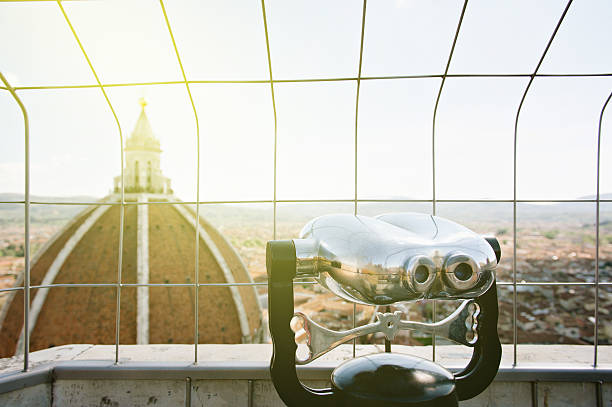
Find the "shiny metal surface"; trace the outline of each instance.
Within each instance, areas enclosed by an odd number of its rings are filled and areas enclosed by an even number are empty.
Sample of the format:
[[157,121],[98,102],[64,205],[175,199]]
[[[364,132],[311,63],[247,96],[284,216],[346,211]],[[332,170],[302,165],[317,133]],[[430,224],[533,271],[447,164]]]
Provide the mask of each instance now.
[[314,277],[324,286],[339,296],[349,301],[372,305],[381,305],[421,299],[461,299],[474,298],[485,292],[494,281],[497,261],[494,251],[486,240],[469,229],[446,219],[426,214],[405,212],[385,214],[375,218],[357,215],[340,214],[326,215],[312,220],[301,230],[300,239],[294,239],[296,250],[298,277]]
[[454,375],[448,370],[432,361],[415,356],[398,354],[382,353],[376,353],[345,361],[332,372],[331,380],[332,388],[338,402],[333,405],[340,406],[366,406],[370,407],[407,406],[438,406],[457,407],[457,385]]
[[[392,341],[399,330],[417,330],[428,333],[433,333],[437,335],[467,346],[473,346],[478,338],[478,318],[480,311],[477,304],[472,300],[465,300],[453,313],[446,318],[436,323],[423,323],[401,320],[401,310],[393,313],[377,313],[375,322],[345,331],[334,331],[326,328],[314,322],[301,312],[294,313],[294,318],[301,320],[301,328],[296,331],[296,338],[305,334],[306,344],[303,350],[303,345],[298,345],[296,356],[296,364],[306,364],[331,350],[341,344],[359,336],[375,333],[383,333],[388,340]],[[307,353],[301,351],[306,349]]]

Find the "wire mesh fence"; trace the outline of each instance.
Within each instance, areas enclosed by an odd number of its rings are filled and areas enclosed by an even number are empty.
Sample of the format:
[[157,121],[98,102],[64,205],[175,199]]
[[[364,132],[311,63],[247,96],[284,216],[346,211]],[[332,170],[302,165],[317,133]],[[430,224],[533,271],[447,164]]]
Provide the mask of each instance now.
[[[181,53],[174,36],[172,21],[169,17],[163,0],[158,1],[182,77],[180,81],[103,83],[62,2],[58,0],[57,5],[95,80],[95,84],[73,84],[26,86],[12,86],[4,76],[0,75],[4,85],[0,89],[9,92],[21,109],[25,125],[25,187],[23,200],[3,201],[0,204],[24,204],[25,260],[23,286],[0,289],[0,292],[24,291],[24,330],[29,333],[30,317],[30,290],[57,287],[99,287],[114,288],[116,292],[115,343],[115,363],[120,359],[121,292],[123,287],[188,287],[194,289],[194,362],[198,362],[199,324],[199,287],[217,287],[266,285],[266,282],[242,283],[200,283],[199,278],[199,233],[196,229],[194,257],[195,265],[192,283],[150,283],[146,284],[126,283],[122,282],[122,264],[124,221],[124,207],[135,205],[163,205],[169,202],[146,201],[126,201],[124,182],[124,138],[119,119],[106,89],[119,87],[185,85],[196,126],[193,142],[196,148],[195,200],[181,202],[195,207],[196,224],[199,224],[201,206],[219,204],[271,204],[273,212],[272,238],[277,239],[277,208],[279,204],[302,203],[345,203],[353,205],[353,214],[359,214],[359,204],[385,202],[431,204],[431,214],[437,215],[440,203],[506,203],[512,205],[512,247],[517,248],[517,206],[523,203],[566,203],[589,202],[595,204],[595,278],[593,282],[553,281],[522,281],[517,275],[517,262],[521,257],[513,249],[510,281],[499,281],[498,285],[512,288],[513,362],[517,365],[518,343],[519,287],[538,286],[577,286],[594,287],[594,322],[593,365],[597,366],[600,319],[599,288],[611,286],[612,282],[600,281],[600,204],[612,202],[600,196],[601,143],[603,118],[612,93],[605,101],[599,113],[597,140],[596,191],[595,199],[517,199],[518,177],[517,173],[518,141],[520,137],[519,124],[524,103],[536,78],[612,77],[612,73],[539,73],[541,66],[574,1],[567,2],[535,64],[534,69],[526,73],[449,73],[456,43],[461,34],[464,17],[469,5],[467,0],[463,2],[443,73],[411,75],[362,76],[362,69],[368,5],[366,0],[362,2],[359,50],[357,76],[311,78],[275,79],[272,62],[275,55],[271,51],[266,5],[264,0],[260,5],[265,37],[260,40],[265,43],[269,78],[259,80],[202,80],[187,77],[181,57]],[[79,89],[83,88],[99,89],[116,122],[121,166],[120,196],[118,202],[90,202],[86,201],[66,202],[31,200],[30,175],[31,166],[28,109],[19,96],[28,92],[61,89]],[[512,175],[513,199],[440,199],[437,194],[438,186],[436,174],[438,156],[436,150],[440,142],[436,134],[439,105],[444,98],[445,82],[450,78],[524,78],[528,80],[514,116]],[[279,115],[274,85],[292,83],[320,83],[324,82],[350,82],[355,84],[353,150],[353,196],[337,199],[279,199],[277,194],[279,149],[278,140]],[[360,89],[363,81],[394,81],[434,78],[441,80],[436,93],[431,123],[431,199],[363,199],[358,192],[360,145],[359,128]],[[198,84],[259,84],[269,84],[273,123],[273,160],[272,195],[271,199],[247,200],[200,200],[200,148],[202,144],[198,112],[190,85]],[[30,209],[37,205],[103,205],[120,206],[118,264],[115,283],[83,284],[46,284],[30,285]],[[24,354],[24,371],[29,367],[29,335],[25,335]],[[436,356],[435,336],[432,340],[432,359]],[[356,324],[355,307],[351,321]],[[315,284],[309,281],[299,284]],[[434,303],[433,316],[437,312]]]

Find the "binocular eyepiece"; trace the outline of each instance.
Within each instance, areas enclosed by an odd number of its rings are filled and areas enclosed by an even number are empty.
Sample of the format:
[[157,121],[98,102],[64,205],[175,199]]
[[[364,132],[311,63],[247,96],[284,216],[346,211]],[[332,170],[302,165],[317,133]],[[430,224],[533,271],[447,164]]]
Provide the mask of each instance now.
[[[477,284],[481,276],[480,268],[477,262],[468,255],[460,252],[455,252],[448,255],[444,261],[442,268],[438,268],[432,259],[426,256],[420,255],[413,256],[406,262],[404,286],[416,293],[421,293],[440,292],[443,288],[447,293],[460,292],[474,288]],[[437,291],[434,286],[436,282],[439,282]]]

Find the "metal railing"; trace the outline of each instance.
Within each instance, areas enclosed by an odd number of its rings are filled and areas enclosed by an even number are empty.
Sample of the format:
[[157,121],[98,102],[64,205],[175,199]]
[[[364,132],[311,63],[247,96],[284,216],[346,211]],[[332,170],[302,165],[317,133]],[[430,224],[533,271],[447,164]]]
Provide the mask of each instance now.
[[[367,0],[363,1],[358,72],[357,77],[335,77],[312,79],[274,79],[265,2],[261,0],[261,7],[266,46],[269,80],[207,80],[187,78],[163,0],[159,3],[182,75],[183,81],[107,83],[101,82],[82,42],[60,0],[55,0],[87,63],[96,80],[96,84],[81,84],[30,86],[13,86],[0,74],[3,84],[0,88],[9,92],[21,108],[25,124],[25,200],[0,201],[0,204],[23,204],[25,209],[24,286],[0,289],[0,293],[24,290],[24,325],[25,329],[24,372],[29,368],[29,301],[31,289],[61,287],[115,287],[117,295],[115,326],[115,363],[119,362],[120,338],[121,288],[126,287],[192,287],[195,292],[194,316],[195,320],[194,341],[194,363],[198,363],[198,292],[200,287],[249,286],[267,285],[265,282],[251,283],[200,283],[198,270],[199,260],[198,230],[195,234],[195,259],[194,282],[183,284],[130,284],[122,283],[122,263],[124,220],[124,208],[129,205],[151,205],[168,204],[168,202],[126,202],[124,198],[124,158],[122,130],[114,108],[105,90],[112,87],[185,85],[196,123],[197,165],[196,200],[180,203],[195,205],[196,225],[200,222],[200,205],[223,204],[247,204],[268,203],[273,205],[273,238],[277,238],[277,205],[284,203],[354,203],[354,213],[358,214],[358,204],[379,202],[432,203],[432,214],[436,214],[437,203],[512,203],[513,213],[513,248],[517,248],[517,203],[552,203],[589,202],[596,203],[595,282],[517,282],[517,253],[513,249],[512,270],[512,281],[499,281],[498,286],[512,286],[513,302],[513,362],[517,365],[517,286],[595,286],[595,292],[593,366],[597,366],[598,357],[599,299],[599,287],[612,286],[612,282],[601,282],[599,266],[600,236],[600,202],[612,202],[612,199],[600,199],[600,171],[601,129],[605,111],[609,103],[612,92],[603,105],[599,116],[597,146],[597,191],[595,199],[569,199],[533,200],[517,199],[517,153],[518,125],[523,105],[535,78],[592,77],[611,77],[612,72],[544,74],[538,72],[548,51],[572,4],[572,0],[568,1],[532,73],[504,74],[476,73],[466,74],[450,74],[449,70],[465,13],[468,6],[468,0],[464,1],[444,72],[437,74],[378,76],[362,76],[363,48],[366,24]],[[83,88],[99,88],[113,114],[118,128],[121,159],[121,193],[119,202],[66,202],[32,201],[30,194],[30,142],[27,110],[18,93],[59,89],[79,89]],[[513,199],[438,199],[436,195],[436,120],[439,105],[447,78],[529,78],[516,113],[514,123],[513,174]],[[344,199],[277,199],[278,117],[274,90],[277,83],[304,83],[349,81],[356,82],[354,137],[354,197]],[[431,141],[432,151],[432,199],[360,199],[358,195],[359,95],[361,81],[377,81],[418,79],[437,78],[441,79],[433,111]],[[273,199],[255,200],[200,200],[200,129],[196,106],[191,93],[190,84],[269,84],[274,122],[274,132]],[[116,283],[100,284],[64,284],[30,285],[30,210],[33,205],[117,205],[121,207],[117,278]],[[436,357],[435,336],[432,341],[432,359]],[[356,324],[356,308],[353,306],[353,325]],[[433,314],[435,319],[435,301]]]

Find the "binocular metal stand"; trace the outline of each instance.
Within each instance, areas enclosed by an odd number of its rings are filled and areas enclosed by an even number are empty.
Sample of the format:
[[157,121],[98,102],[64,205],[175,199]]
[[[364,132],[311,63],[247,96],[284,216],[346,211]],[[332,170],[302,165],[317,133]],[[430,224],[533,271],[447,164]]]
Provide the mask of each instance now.
[[[495,281],[479,296],[470,300],[473,310],[467,322],[465,306],[438,324],[423,324],[399,321],[399,315],[385,314],[384,324],[380,314],[378,325],[383,325],[390,329],[403,323],[408,330],[419,326],[430,332],[445,330],[447,337],[474,348],[471,360],[463,370],[453,373],[434,362],[413,356],[390,353],[380,353],[355,358],[343,363],[334,370],[331,377],[331,388],[313,389],[302,384],[297,375],[296,364],[304,364],[296,360],[296,349],[295,334],[290,325],[294,313],[293,282],[299,264],[294,240],[268,242],[266,252],[268,280],[268,301],[269,325],[273,343],[273,354],[270,367],[272,380],[279,395],[286,405],[291,407],[308,406],[326,407],[331,406],[458,406],[458,401],[469,399],[481,393],[491,382],[497,373],[501,357],[501,347],[497,331],[498,307]],[[330,349],[323,349],[328,345],[315,346],[312,338],[308,338],[312,358]],[[487,240],[494,250],[499,262],[499,246],[496,240]],[[363,329],[337,342],[343,342],[367,331]],[[461,340],[471,328],[473,335],[471,341]],[[394,332],[385,332],[388,338],[394,336]]]

